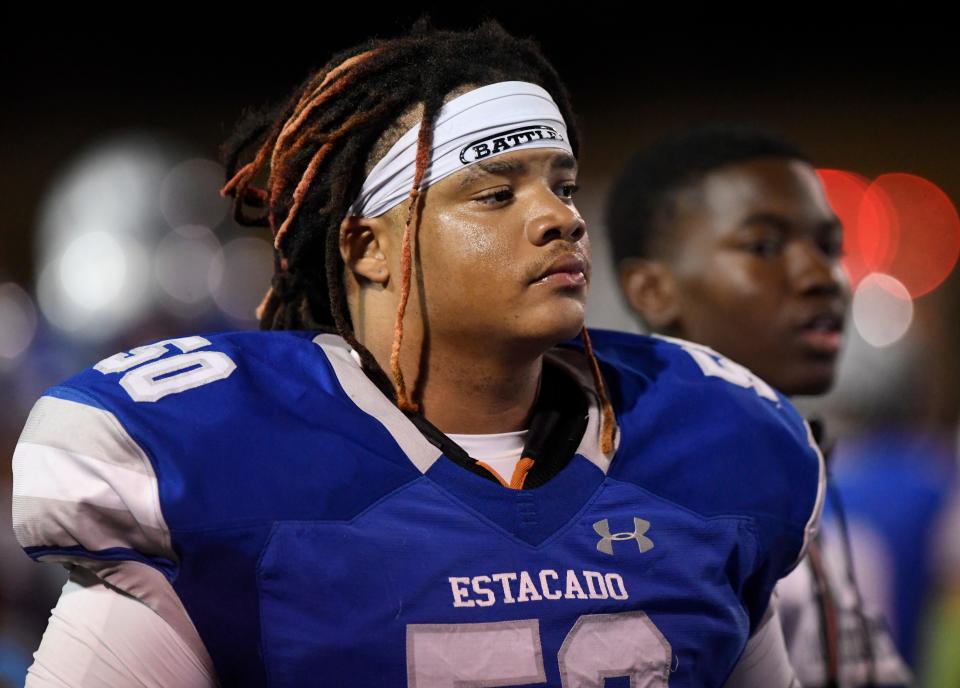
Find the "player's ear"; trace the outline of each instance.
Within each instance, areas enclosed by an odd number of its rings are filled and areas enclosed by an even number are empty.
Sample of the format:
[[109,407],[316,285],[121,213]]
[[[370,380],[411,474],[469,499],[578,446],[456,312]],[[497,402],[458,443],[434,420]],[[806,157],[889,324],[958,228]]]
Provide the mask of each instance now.
[[619,281],[621,289],[629,305],[654,332],[670,331],[676,323],[679,317],[680,306],[678,285],[672,271],[666,264],[660,261],[637,258],[626,258],[619,264]]
[[359,281],[364,280],[386,286],[389,280],[390,272],[387,258],[390,226],[384,217],[374,218],[348,216],[341,222],[339,248],[346,269],[353,273]]

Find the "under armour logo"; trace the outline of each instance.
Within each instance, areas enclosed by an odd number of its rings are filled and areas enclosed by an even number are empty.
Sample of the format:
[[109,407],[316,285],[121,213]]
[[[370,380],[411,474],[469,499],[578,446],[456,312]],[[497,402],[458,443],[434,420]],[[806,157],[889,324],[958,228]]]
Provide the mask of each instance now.
[[635,531],[631,532],[610,533],[608,519],[601,520],[593,524],[593,530],[602,537],[596,546],[598,550],[609,555],[613,554],[613,541],[630,540],[636,540],[641,553],[648,551],[654,547],[653,541],[644,536],[650,527],[650,522],[634,516]]

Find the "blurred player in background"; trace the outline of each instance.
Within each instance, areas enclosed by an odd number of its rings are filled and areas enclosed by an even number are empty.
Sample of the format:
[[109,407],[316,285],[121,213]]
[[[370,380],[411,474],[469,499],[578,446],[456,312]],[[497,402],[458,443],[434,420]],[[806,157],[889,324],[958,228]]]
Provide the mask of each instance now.
[[[849,295],[842,266],[842,226],[829,204],[811,161],[788,140],[747,126],[712,124],[677,132],[637,155],[620,174],[609,199],[607,220],[619,282],[625,299],[651,332],[700,343],[734,360],[788,396],[824,394],[834,382]],[[780,614],[791,659],[803,686],[905,685],[912,676],[896,652],[882,623],[865,613],[843,537],[816,538],[803,564],[778,585]]]
[[276,275],[259,311],[261,330],[177,338],[119,353],[46,392],[32,411],[14,457],[14,529],[27,554],[70,566],[71,574],[41,644],[27,685],[274,686],[599,685],[617,676],[639,685],[775,687],[795,684],[770,596],[775,582],[797,564],[815,530],[823,498],[824,464],[809,427],[786,399],[747,373],[733,383],[715,371],[733,364],[702,349],[647,337],[584,329],[591,252],[584,222],[574,203],[579,139],[564,87],[533,41],[512,38],[494,21],[467,32],[436,31],[421,21],[409,36],[368,42],[337,55],[274,110],[250,113],[224,148],[230,194],[240,223],[271,228],[275,239]]

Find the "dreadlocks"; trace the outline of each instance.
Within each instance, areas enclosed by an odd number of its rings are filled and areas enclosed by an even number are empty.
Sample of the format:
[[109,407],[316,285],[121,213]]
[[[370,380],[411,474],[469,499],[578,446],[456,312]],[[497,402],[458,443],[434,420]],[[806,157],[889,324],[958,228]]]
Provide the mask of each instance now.
[[[270,227],[274,236],[274,274],[271,286],[257,312],[260,329],[303,329],[335,331],[356,350],[367,373],[404,411],[418,410],[406,389],[398,363],[405,308],[410,289],[412,233],[416,227],[420,185],[430,159],[434,121],[448,93],[465,84],[479,86],[511,79],[539,84],[551,94],[567,124],[569,141],[575,156],[580,146],[565,88],[532,39],[516,39],[492,19],[473,30],[461,32],[437,30],[421,18],[408,36],[387,40],[375,39],[339,54],[310,76],[276,109],[249,113],[221,148],[228,180],[220,194],[234,197],[234,217],[240,225]],[[391,355],[392,381],[353,332],[343,284],[343,262],[339,251],[340,225],[363,184],[365,168],[378,152],[387,150],[405,129],[395,126],[397,119],[417,106],[422,106],[415,172],[402,241],[401,290]],[[269,166],[265,189],[254,186],[254,179]],[[252,161],[240,165],[241,156],[256,145]],[[262,210],[249,216],[244,207]],[[597,388],[605,402],[601,379]]]

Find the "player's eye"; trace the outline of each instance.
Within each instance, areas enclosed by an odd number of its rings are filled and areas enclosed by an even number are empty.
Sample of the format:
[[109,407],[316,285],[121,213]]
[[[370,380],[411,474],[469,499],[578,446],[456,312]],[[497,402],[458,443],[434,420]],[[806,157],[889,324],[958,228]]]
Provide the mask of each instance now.
[[505,203],[509,201],[513,198],[513,190],[508,187],[497,189],[473,199],[478,202],[485,205],[496,205]]
[[830,240],[828,241],[821,242],[820,247],[824,254],[829,257],[835,259],[839,259],[846,256],[846,252],[843,246],[843,242],[841,241]]
[[571,199],[574,195],[579,189],[579,187],[576,183],[571,182],[565,183],[560,186],[560,197],[566,199]]
[[764,238],[748,242],[745,247],[747,251],[756,256],[767,258],[779,255],[782,249],[782,244],[779,240],[768,238]]

